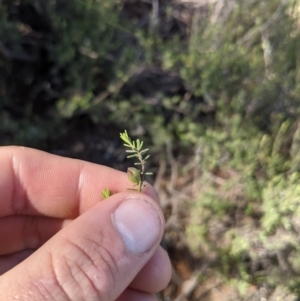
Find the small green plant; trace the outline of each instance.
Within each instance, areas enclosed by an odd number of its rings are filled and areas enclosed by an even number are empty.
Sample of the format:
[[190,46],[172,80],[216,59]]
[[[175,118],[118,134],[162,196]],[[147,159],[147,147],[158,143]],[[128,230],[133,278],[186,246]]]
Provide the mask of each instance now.
[[[144,142],[139,139],[133,140],[131,138],[125,129],[124,133],[120,133],[120,137],[123,142],[125,147],[129,149],[125,150],[128,154],[127,158],[135,158],[138,160],[133,164],[140,167],[140,169],[133,167],[129,167],[127,170],[127,175],[129,180],[134,184],[133,188],[128,189],[141,192],[145,185],[145,176],[154,174],[151,172],[146,172],[146,162],[150,156],[147,152],[148,152],[148,148],[143,149]],[[111,191],[105,187],[101,195],[105,199],[112,195]]]
[[149,149],[148,148],[144,149],[143,148],[143,143],[144,142],[139,139],[135,141],[132,140],[128,135],[127,131],[125,129],[124,133],[120,133],[120,138],[125,142],[124,146],[128,148],[130,148],[125,151],[130,154],[126,157],[129,158],[137,158],[138,162],[135,162],[134,165],[139,166],[140,166],[140,170],[134,167],[129,167],[127,171],[127,174],[129,179],[134,185],[135,186],[133,187],[138,186],[136,190],[140,192],[141,192],[143,188],[145,185],[144,181],[145,175],[152,175],[152,172],[146,172],[146,162],[150,156],[150,155],[145,154],[147,153]]
[[105,199],[111,196],[112,194],[112,193],[109,189],[105,188],[102,192],[101,194],[103,198],[104,199]]

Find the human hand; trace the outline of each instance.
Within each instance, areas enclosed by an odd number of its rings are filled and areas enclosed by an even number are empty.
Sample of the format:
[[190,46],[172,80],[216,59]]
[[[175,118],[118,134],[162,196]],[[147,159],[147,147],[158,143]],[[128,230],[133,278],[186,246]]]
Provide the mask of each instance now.
[[[165,287],[170,279],[171,269],[167,254],[159,245],[164,230],[164,219],[159,207],[156,193],[150,185],[141,193],[125,190],[131,185],[125,173],[103,166],[53,155],[24,147],[0,147],[0,300],[73,301],[81,300],[96,301],[151,301],[156,300],[153,294]],[[106,187],[116,194],[99,203],[101,193]]]

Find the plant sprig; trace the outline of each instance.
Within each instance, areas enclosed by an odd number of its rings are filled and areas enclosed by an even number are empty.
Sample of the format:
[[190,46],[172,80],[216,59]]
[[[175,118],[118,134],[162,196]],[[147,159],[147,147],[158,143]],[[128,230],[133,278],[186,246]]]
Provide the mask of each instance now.
[[103,199],[105,199],[111,196],[112,194],[112,192],[107,188],[106,188],[102,191],[101,195]]
[[[152,175],[152,172],[146,172],[146,162],[150,156],[147,152],[148,152],[149,148],[143,149],[143,143],[140,139],[132,140],[125,129],[124,133],[120,133],[120,137],[123,142],[125,147],[129,149],[125,150],[128,154],[127,158],[137,158],[137,162],[133,165],[140,166],[140,170],[134,167],[129,167],[127,170],[127,175],[129,180],[133,183],[135,188],[128,188],[131,190],[135,190],[141,192],[145,185],[144,179],[146,175]],[[113,194],[109,189],[105,188],[102,192],[101,195],[104,200],[109,197]]]
[[128,154],[127,158],[137,158],[138,162],[135,162],[134,165],[139,166],[140,166],[140,169],[135,168],[133,167],[129,167],[127,171],[127,173],[129,180],[135,185],[133,186],[138,186],[137,191],[141,192],[143,188],[145,185],[144,181],[145,177],[145,175],[152,175],[152,172],[146,172],[146,162],[150,156],[150,155],[146,153],[148,152],[149,148],[143,149],[143,143],[140,139],[136,139],[135,141],[130,138],[126,130],[125,129],[124,133],[120,133],[120,137],[123,141],[124,142],[124,146],[128,148],[126,151],[129,155]]

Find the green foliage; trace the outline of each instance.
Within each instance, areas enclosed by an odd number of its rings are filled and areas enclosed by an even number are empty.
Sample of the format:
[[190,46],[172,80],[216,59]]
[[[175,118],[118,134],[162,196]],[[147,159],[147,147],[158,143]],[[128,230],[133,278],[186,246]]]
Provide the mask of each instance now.
[[[9,125],[5,127],[1,125],[0,136],[5,137],[1,142],[2,145],[12,143],[33,146],[43,148],[47,147],[47,143],[65,134],[65,126],[64,119],[69,118],[90,107],[95,91],[106,89],[105,83],[116,73],[108,62],[113,58],[113,52],[120,51],[121,43],[117,31],[126,30],[126,25],[121,26],[119,16],[121,7],[119,3],[105,0],[100,2],[96,0],[85,1],[75,0],[50,1],[32,0],[22,1],[0,1],[0,38],[1,42],[0,61],[0,120],[6,119]],[[112,53],[109,60],[108,53]],[[35,135],[33,128],[37,129]]]
[[[150,15],[138,16],[134,7],[138,1],[88,0],[56,1],[26,0],[20,1],[1,1],[0,6],[0,42],[0,83],[0,144],[24,144],[46,149],[56,139],[67,136],[80,117],[85,116],[95,128],[126,128],[135,136],[141,136],[154,152],[148,162],[154,166],[169,155],[164,150],[172,144],[180,175],[184,174],[187,162],[193,161],[194,150],[198,149],[200,177],[193,180],[199,188],[191,206],[186,228],[188,244],[196,257],[207,259],[213,272],[226,283],[238,288],[241,296],[246,296],[252,286],[273,288],[273,299],[299,295],[300,264],[299,255],[299,202],[300,143],[299,108],[300,99],[299,44],[299,1],[259,0],[230,1],[219,12],[212,3],[205,8],[207,15],[203,17],[201,9],[184,10],[181,16],[189,16],[188,21],[175,32],[170,24],[179,22],[180,9],[172,2],[166,7],[161,6],[157,31],[150,25],[139,27]],[[129,152],[141,165],[141,170],[132,167],[128,169],[128,176],[138,190],[142,190],[145,172],[143,165],[147,159],[140,140],[131,140],[126,131],[121,136]],[[28,9],[35,16],[31,21],[20,17]],[[106,197],[111,194],[107,189],[102,196]]]
[[[198,197],[194,202],[191,209],[191,216],[186,229],[188,241],[195,254],[200,257],[217,258],[213,261],[216,274],[225,281],[238,288],[238,279],[242,279],[243,285],[258,285],[262,283],[275,288],[278,282],[284,284],[290,291],[295,293],[294,289],[300,278],[300,273],[297,256],[300,243],[298,236],[300,215],[300,176],[297,170],[298,166],[297,146],[298,142],[298,126],[288,121],[283,121],[272,135],[263,134],[258,130],[233,118],[229,120],[218,121],[224,126],[209,129],[199,140],[202,151],[202,160],[201,164],[202,174],[199,184],[201,188]],[[263,273],[256,270],[258,265],[264,265]],[[276,260],[273,264],[267,263]]]
[[105,199],[111,196],[112,194],[112,192],[107,188],[106,188],[102,191],[101,195],[103,199]]
[[280,175],[276,176],[268,182],[268,184],[263,191],[262,198],[263,196],[263,205],[262,209],[264,213],[262,221],[262,225],[267,233],[273,232],[276,228],[281,227],[288,231],[292,231],[298,228],[297,222],[300,218],[300,176],[298,172],[294,172],[287,175]]
[[[141,192],[146,185],[144,181],[146,175],[152,175],[152,172],[146,172],[146,162],[150,156],[146,154],[149,149],[143,149],[144,142],[139,139],[133,140],[131,138],[128,134],[126,130],[122,133],[120,133],[120,137],[123,142],[125,142],[124,146],[127,147],[126,153],[130,153],[126,158],[137,158],[138,162],[133,163],[140,166],[140,170],[131,166],[127,170],[127,174],[128,178],[134,185],[134,187],[138,187],[137,189],[133,188],[133,189],[129,188],[129,190],[135,190]],[[112,193],[109,189],[105,188],[101,194],[103,199],[110,197]]]
[[120,137],[123,141],[124,143],[125,141],[124,146],[128,148],[130,148],[125,151],[130,154],[126,157],[129,158],[137,158],[138,162],[135,162],[134,165],[140,166],[140,170],[137,169],[133,167],[128,168],[127,172],[128,178],[134,185],[135,186],[133,187],[138,186],[137,191],[141,192],[143,188],[145,185],[144,180],[146,175],[152,175],[152,173],[150,172],[146,172],[146,162],[149,158],[151,156],[147,154],[147,153],[149,149],[147,148],[143,149],[143,146],[144,142],[139,139],[133,140],[131,138],[128,134],[126,130],[122,133],[120,133]]

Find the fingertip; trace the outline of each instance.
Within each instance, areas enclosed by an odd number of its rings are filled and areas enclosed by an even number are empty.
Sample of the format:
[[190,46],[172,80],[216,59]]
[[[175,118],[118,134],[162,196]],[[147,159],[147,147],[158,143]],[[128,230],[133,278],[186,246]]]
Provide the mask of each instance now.
[[160,212],[145,198],[141,198],[141,195],[128,195],[119,205],[114,212],[113,217],[113,222],[126,246],[127,250],[134,252],[132,253],[142,254],[153,248],[154,245],[159,242],[162,235],[163,227],[163,221]]
[[142,191],[142,193],[146,194],[147,195],[157,202],[159,205],[160,203],[160,202],[158,194],[155,189],[150,183],[146,182],[146,184]]
[[166,287],[170,281],[172,273],[172,269],[171,264],[169,257],[167,253],[160,245],[152,257],[143,268],[131,283],[129,288],[131,288],[149,293],[157,293]]

